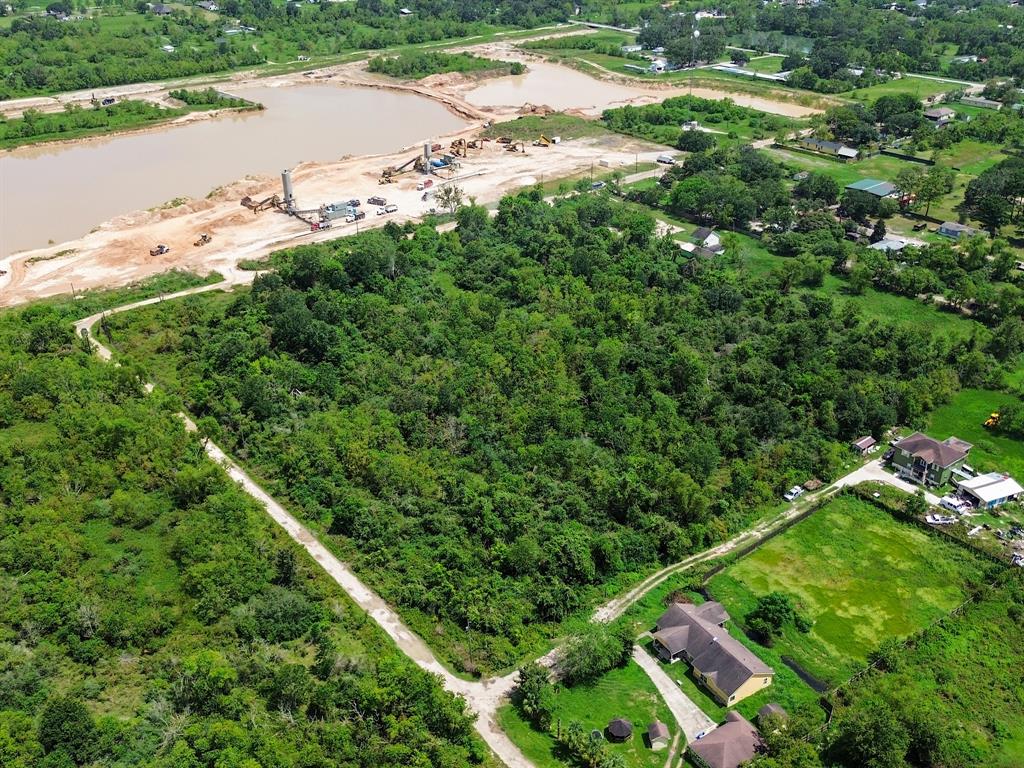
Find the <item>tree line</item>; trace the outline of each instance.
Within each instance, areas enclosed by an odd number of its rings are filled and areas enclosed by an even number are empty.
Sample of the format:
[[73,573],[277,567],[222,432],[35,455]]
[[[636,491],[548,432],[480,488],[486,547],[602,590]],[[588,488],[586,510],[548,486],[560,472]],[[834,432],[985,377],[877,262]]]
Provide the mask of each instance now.
[[[836,476],[846,459],[846,440],[897,423],[915,423],[958,390],[962,360],[972,354],[993,368],[992,351],[971,342],[863,320],[852,307],[831,297],[783,290],[730,260],[696,261],[672,240],[655,236],[652,217],[601,195],[582,195],[550,205],[535,188],[502,201],[493,220],[481,206],[463,207],[454,233],[400,227],[283,253],[276,270],[229,304],[159,307],[161,326],[174,329],[147,343],[147,316],[111,318],[111,338],[142,361],[158,346],[174,374],[170,383],[208,430],[251,465],[392,603],[460,669],[483,673],[510,666],[616,583],[717,542],[796,482]],[[775,173],[759,156],[743,153],[742,174],[754,185]],[[722,204],[739,216],[747,192]],[[715,178],[708,188],[749,183]]]

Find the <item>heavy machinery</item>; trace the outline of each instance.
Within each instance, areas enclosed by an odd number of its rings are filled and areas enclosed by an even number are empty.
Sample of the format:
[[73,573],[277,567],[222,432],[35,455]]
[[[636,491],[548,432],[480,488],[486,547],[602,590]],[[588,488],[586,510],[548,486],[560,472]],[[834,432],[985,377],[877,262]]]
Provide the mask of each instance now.
[[159,244],[154,248],[150,249],[150,256],[157,256],[165,254],[169,252],[170,250],[169,246],[163,244]]
[[422,172],[427,172],[428,166],[428,160],[422,155],[415,156],[399,166],[390,166],[382,170],[378,183],[383,184],[391,183],[400,176],[414,170]]
[[255,214],[268,209],[281,207],[281,199],[276,193],[260,201],[255,201],[249,196],[242,197],[241,205],[250,209]]
[[195,247],[200,247],[209,243],[213,240],[210,235],[206,233],[202,233],[197,241],[193,242]]
[[526,155],[526,146],[524,142],[519,141],[507,144],[506,151],[511,152],[521,152]]
[[988,418],[984,421],[984,427],[991,429],[998,427],[1000,416],[1000,412],[992,412]]
[[467,157],[467,141],[462,137],[451,142],[450,149],[451,154],[457,157]]
[[502,144],[510,144],[512,143],[512,139],[508,137],[500,137],[496,139],[496,142]]
[[541,134],[537,140],[533,141],[533,145],[536,146],[547,147],[551,145],[551,140]]

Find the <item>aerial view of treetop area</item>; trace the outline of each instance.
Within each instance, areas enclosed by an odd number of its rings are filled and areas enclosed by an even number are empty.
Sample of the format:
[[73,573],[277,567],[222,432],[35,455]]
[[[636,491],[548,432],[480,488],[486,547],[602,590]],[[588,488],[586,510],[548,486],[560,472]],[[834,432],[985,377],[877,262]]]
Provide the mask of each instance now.
[[0,768],[1024,768],[1024,53],[1024,13],[1016,2],[825,0],[626,1],[224,0],[83,3],[0,2],[0,611]]

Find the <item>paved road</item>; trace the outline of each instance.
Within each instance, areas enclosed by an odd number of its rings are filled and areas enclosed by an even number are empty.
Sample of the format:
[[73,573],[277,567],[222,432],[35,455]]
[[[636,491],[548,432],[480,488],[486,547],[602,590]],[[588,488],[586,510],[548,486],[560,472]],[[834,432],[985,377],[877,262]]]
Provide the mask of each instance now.
[[669,675],[664,666],[638,645],[633,647],[633,658],[644,671],[661,694],[677,722],[685,734],[688,743],[718,726],[697,705],[684,694],[677,683]]

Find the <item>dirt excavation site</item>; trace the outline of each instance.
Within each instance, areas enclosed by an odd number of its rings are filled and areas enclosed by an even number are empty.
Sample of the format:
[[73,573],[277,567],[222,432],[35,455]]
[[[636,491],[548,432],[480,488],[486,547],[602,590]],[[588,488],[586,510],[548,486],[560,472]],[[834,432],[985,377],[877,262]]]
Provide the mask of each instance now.
[[[467,197],[487,206],[514,190],[539,183],[619,170],[630,174],[637,163],[650,163],[665,149],[610,133],[596,138],[565,139],[549,146],[519,145],[516,152],[495,140],[479,140],[485,126],[552,109],[592,118],[611,105],[652,103],[672,93],[596,79],[570,69],[529,57],[527,74],[477,81],[458,75],[435,76],[411,85],[371,76],[360,62],[268,78],[237,75],[221,89],[244,97],[247,89],[321,85],[327,97],[330,85],[428,98],[458,118],[449,124],[465,126],[438,136],[424,135],[396,152],[294,164],[291,169],[292,205],[288,206],[280,172],[260,172],[223,185],[202,196],[161,198],[170,202],[114,216],[103,223],[89,219],[76,223],[85,236],[21,252],[5,246],[0,264],[0,306],[11,306],[52,295],[126,285],[174,268],[205,274],[214,271],[230,275],[240,261],[260,259],[281,248],[345,236],[392,221],[400,223],[421,218],[432,208],[443,210],[435,196],[446,184],[458,185]],[[358,199],[365,219],[346,223],[344,215],[332,214],[329,229],[315,229],[327,205]],[[361,115],[364,133],[382,131],[395,116]],[[482,53],[506,60],[525,56],[509,44],[490,45]],[[161,99],[166,86],[126,86],[124,96],[145,92],[150,99]],[[0,233],[29,225],[8,211]],[[431,127],[423,122],[406,125],[405,142]],[[383,169],[406,167],[391,183],[379,183]],[[452,162],[453,143],[462,140],[479,147],[463,149]],[[132,175],[153,175],[143,160],[141,167],[125,165]],[[131,137],[80,140],[80,144],[118,142]],[[389,211],[367,202],[372,196],[384,197]],[[11,197],[15,185],[0,181],[0,194]],[[103,195],[103,179],[99,177],[92,194]],[[313,125],[308,130],[333,131],[335,126]],[[779,102],[774,112],[800,108]],[[424,142],[430,147],[430,157],[424,160]],[[236,154],[253,157],[240,145]],[[435,168],[447,156],[448,168]],[[252,205],[271,199],[266,208]],[[428,189],[416,189],[429,178]]]

